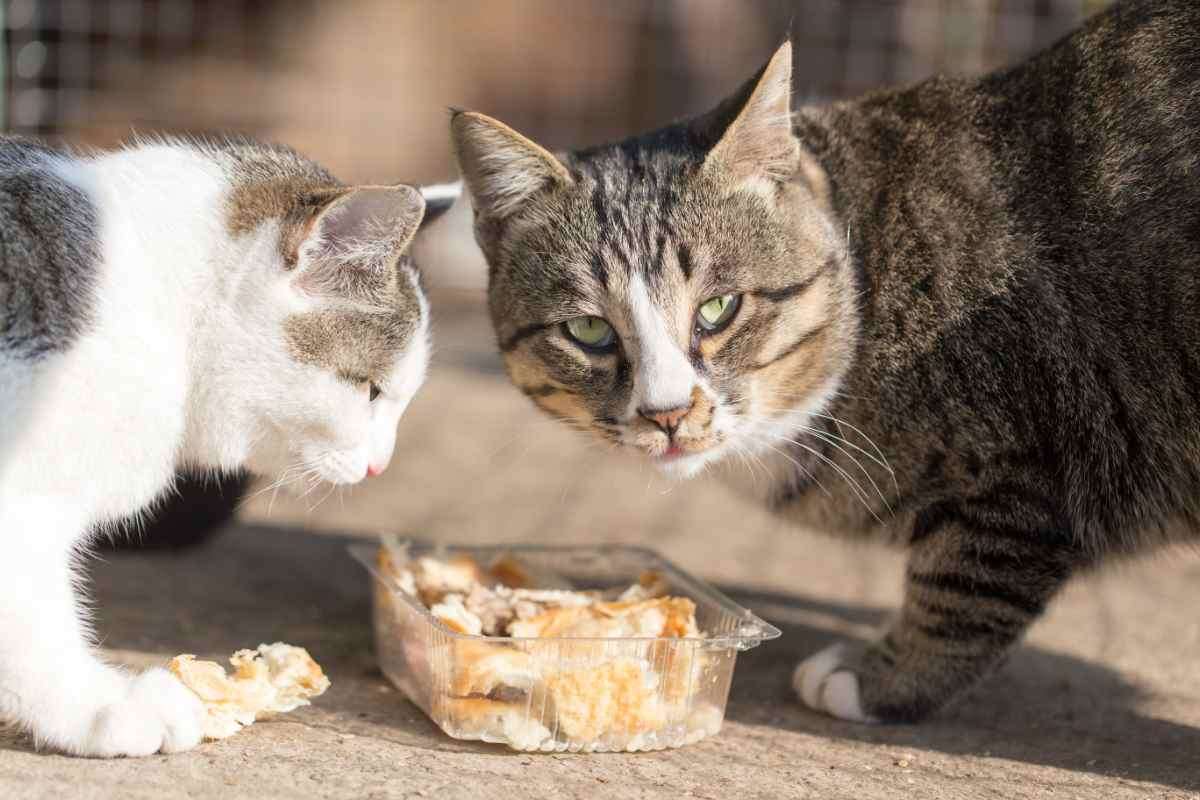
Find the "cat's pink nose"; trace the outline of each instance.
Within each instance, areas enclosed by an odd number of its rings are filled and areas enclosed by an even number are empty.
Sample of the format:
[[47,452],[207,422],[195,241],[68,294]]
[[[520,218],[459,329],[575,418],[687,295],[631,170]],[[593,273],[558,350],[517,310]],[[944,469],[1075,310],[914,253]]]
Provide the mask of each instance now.
[[664,409],[638,408],[638,414],[660,428],[669,438],[673,438],[676,430],[683,419],[694,408],[695,402],[694,397],[688,404]]
[[367,471],[367,476],[372,477],[380,475],[384,470],[386,465],[368,464]]

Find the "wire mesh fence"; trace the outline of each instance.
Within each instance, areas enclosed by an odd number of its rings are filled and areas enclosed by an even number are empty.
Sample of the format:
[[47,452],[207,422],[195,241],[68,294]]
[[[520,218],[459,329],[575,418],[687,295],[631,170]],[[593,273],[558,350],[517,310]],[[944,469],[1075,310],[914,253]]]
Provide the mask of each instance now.
[[445,139],[445,107],[452,105],[483,109],[556,146],[597,142],[701,110],[751,73],[790,29],[796,48],[795,83],[802,99],[816,100],[846,96],[884,85],[913,81],[936,72],[976,73],[1020,59],[1063,34],[1105,3],[1094,0],[619,0],[604,2],[545,0],[461,0],[438,3],[362,0],[3,0],[3,125],[10,131],[108,146],[136,131],[236,131],[287,141],[315,154],[350,179],[386,173],[415,180],[437,180],[452,171]]

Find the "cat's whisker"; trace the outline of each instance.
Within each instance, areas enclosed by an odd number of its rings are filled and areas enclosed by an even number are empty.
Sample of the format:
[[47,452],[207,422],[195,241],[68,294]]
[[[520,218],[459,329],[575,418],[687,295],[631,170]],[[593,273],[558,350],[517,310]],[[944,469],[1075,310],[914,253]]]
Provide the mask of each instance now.
[[751,473],[754,486],[757,487],[757,473],[754,468],[761,470],[765,478],[768,487],[773,479],[770,470],[758,455],[748,448],[740,448],[740,454],[744,462]]
[[308,511],[308,513],[312,513],[330,497],[338,488],[338,484],[331,484],[328,490]]
[[870,504],[868,495],[856,478],[835,462],[814,448],[795,440],[789,440],[794,444],[804,449],[819,459],[826,463],[841,475],[851,487],[855,494],[866,509],[876,520],[881,525],[885,524]]
[[771,480],[771,474],[769,470],[751,450],[735,441],[731,441],[730,443],[733,450],[752,477],[753,485],[757,488],[757,474],[754,469],[756,465],[763,471],[769,484]]
[[802,474],[813,481],[822,491],[826,496],[831,498],[832,494],[823,485],[812,471],[808,469],[782,450],[775,446],[772,440],[768,437],[751,435],[750,437],[759,444],[771,450],[794,465]]
[[[752,461],[757,464],[762,470],[766,478],[768,485],[774,481],[774,477],[769,466],[764,461],[760,455],[748,449],[748,454]],[[809,471],[809,476],[816,480],[814,475],[813,477]],[[797,466],[803,471],[808,472],[798,465]],[[823,491],[825,487],[821,487]]]
[[267,515],[270,516],[273,512],[273,506],[276,500],[278,493],[281,488],[285,488],[301,480],[303,476],[302,474],[297,474],[287,480],[278,482],[273,488],[270,500],[268,504]]
[[280,489],[300,478],[300,472],[305,466],[304,462],[296,462],[286,467],[276,480],[242,500],[238,505],[239,510],[253,499],[267,492],[271,492],[267,512],[268,516],[272,513],[275,500]]
[[[329,482],[329,488],[312,506],[307,509],[307,513],[311,514],[331,496],[337,489],[339,484],[331,482]],[[327,482],[321,477],[319,472],[314,468],[313,484],[310,491],[318,487]],[[332,456],[330,461],[337,461]]]
[[731,449],[741,464],[751,476],[752,484],[757,489],[757,475],[751,467],[743,449],[735,445]]
[[[875,444],[857,429],[852,429],[861,434],[874,448],[877,453],[874,454],[847,439],[844,435],[835,433],[806,425],[801,422],[796,426],[800,429],[810,433],[826,435],[862,454],[894,477],[894,470]],[[840,427],[843,422],[827,415],[799,411],[795,413],[798,419],[807,421],[810,416],[820,416],[830,420]],[[847,424],[846,427],[854,427]]]
[[830,414],[819,412],[812,412],[810,416],[827,419],[839,427],[839,430],[844,427],[859,435],[874,450],[873,454],[855,445],[845,438],[844,434],[839,434],[839,439],[869,457],[890,473],[895,473],[880,447],[866,434],[862,430],[847,422]]
[[320,486],[323,481],[318,467],[314,466],[308,469],[303,475],[303,479],[309,486],[297,499],[302,501],[313,491]]
[[885,468],[894,476],[894,472],[881,448],[877,445],[873,439],[860,429],[846,421],[824,412],[813,412],[813,416],[821,417],[832,421],[836,424],[847,427],[863,438],[873,449]]
[[276,490],[290,479],[289,474],[293,469],[293,467],[289,467],[280,474],[282,475],[272,482],[245,497],[237,504],[237,508],[240,510],[250,502],[264,493]]
[[[804,420],[814,417],[826,419],[839,426],[844,426],[860,436],[874,449],[874,455],[842,436],[801,424],[797,426],[810,434],[830,437],[860,453],[887,471],[897,497],[900,492],[894,469],[879,446],[865,432],[853,425],[833,415],[818,411],[807,411],[796,409],[780,414],[777,419],[786,421],[793,417]],[[846,453],[862,470],[863,468],[851,454]],[[869,479],[875,484],[869,473],[864,469]],[[841,449],[834,441],[828,442]],[[879,492],[878,485],[875,490]]]
[[805,430],[810,434],[831,445],[847,456],[858,469],[863,472],[883,503],[890,513],[894,516],[894,512],[889,501],[877,484],[870,473],[854,455],[838,444],[837,438],[822,431],[804,426]]

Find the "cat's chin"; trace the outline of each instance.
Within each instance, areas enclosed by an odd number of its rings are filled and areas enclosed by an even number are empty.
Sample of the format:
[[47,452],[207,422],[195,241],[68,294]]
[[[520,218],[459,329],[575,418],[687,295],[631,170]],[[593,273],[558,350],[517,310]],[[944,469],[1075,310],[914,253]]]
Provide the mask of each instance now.
[[264,478],[271,489],[288,496],[307,496],[330,487],[349,486],[360,483],[372,474],[364,457],[341,451],[329,449],[287,451],[285,458],[273,454],[247,459],[247,467],[254,474]]
[[720,458],[721,447],[717,446],[699,452],[667,457],[659,456],[652,459],[663,475],[675,480],[682,481],[693,478],[701,472],[708,466]]

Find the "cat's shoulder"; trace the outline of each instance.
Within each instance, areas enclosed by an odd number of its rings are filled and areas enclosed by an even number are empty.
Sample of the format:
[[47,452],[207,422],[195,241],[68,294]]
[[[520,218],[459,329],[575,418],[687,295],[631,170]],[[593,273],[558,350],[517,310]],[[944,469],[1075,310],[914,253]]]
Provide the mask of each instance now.
[[75,340],[89,323],[99,259],[99,227],[97,211],[91,198],[68,178],[74,156],[36,141],[14,136],[0,136],[0,349],[24,359],[35,359],[50,352],[63,350]]

